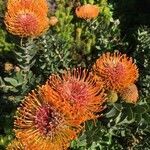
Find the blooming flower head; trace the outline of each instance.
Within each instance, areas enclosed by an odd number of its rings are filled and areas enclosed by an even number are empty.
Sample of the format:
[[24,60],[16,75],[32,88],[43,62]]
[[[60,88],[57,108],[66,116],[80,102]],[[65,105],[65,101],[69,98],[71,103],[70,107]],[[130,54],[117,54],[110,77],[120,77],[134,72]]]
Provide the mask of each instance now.
[[15,139],[7,146],[6,150],[24,150],[24,147],[21,142],[16,139]]
[[119,91],[127,87],[132,84],[137,80],[138,76],[138,71],[137,67],[133,61],[133,59],[132,58],[128,58],[125,54],[121,54],[118,52],[116,52],[112,54],[108,52],[101,55],[99,59],[97,59],[97,60],[93,67],[94,75],[97,80],[97,81],[101,81],[104,83],[105,89],[110,90]]
[[94,114],[97,112],[99,112],[103,109],[102,105],[105,101],[105,95],[102,89],[102,85],[100,86],[98,86],[93,78],[92,73],[91,73],[84,69],[83,70],[80,68],[76,68],[78,69],[70,70],[66,71],[64,74],[58,75],[54,75],[50,76],[49,80],[47,81],[47,85],[49,85],[59,93],[63,99],[67,101],[74,111],[76,117],[81,119],[80,120],[79,122],[81,122],[91,119],[98,117]]
[[5,15],[5,24],[8,31],[13,34],[16,35],[23,37],[36,37],[40,35],[49,28],[49,20],[47,16],[48,10],[48,6],[46,0],[8,0],[7,7],[7,11]]
[[[47,86],[42,86],[38,91],[34,91],[26,97],[17,111],[16,119],[14,123],[14,130],[16,134],[16,136],[23,144],[29,150],[52,150],[50,149],[59,150],[66,150],[69,144],[68,143],[77,136],[77,132],[79,132],[80,128],[81,127],[74,124],[73,125],[72,114],[69,108],[66,104],[66,103],[61,101],[61,97],[57,94],[51,89],[49,87],[49,91],[44,92],[43,88]],[[49,97],[46,96],[48,95]]]
[[134,105],[137,101],[139,96],[138,91],[138,90],[135,84],[134,84],[130,85],[130,86],[126,88],[121,91],[120,90],[120,95],[123,100],[128,103],[134,103]]
[[88,20],[86,19],[92,19],[96,18],[99,14],[100,10],[98,6],[90,4],[87,4],[80,6],[76,8],[75,12],[76,12],[77,17],[84,19]]

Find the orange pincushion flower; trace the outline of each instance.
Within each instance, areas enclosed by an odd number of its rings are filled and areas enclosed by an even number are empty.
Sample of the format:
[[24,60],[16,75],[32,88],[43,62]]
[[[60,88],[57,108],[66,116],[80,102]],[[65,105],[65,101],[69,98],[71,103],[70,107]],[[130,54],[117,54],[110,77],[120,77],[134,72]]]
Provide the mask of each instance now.
[[135,84],[133,84],[128,87],[124,89],[120,92],[120,95],[123,100],[128,103],[136,103],[138,99],[139,95],[138,94],[138,90]]
[[[57,94],[51,89],[49,87],[49,91],[44,92],[44,87],[46,88],[46,86],[43,86],[36,92],[34,91],[26,97],[17,111],[17,115],[14,124],[16,136],[23,144],[29,150],[46,150],[50,149],[59,150],[66,150],[68,146],[70,141],[75,138],[76,138],[77,134],[81,128],[79,125],[73,124],[74,120],[72,120],[72,114],[69,108],[65,103],[61,101],[61,97]],[[47,93],[49,94],[49,97],[45,100]]]
[[49,80],[47,81],[47,85],[49,85],[59,93],[63,99],[67,101],[75,114],[74,116],[77,118],[80,118],[79,123],[83,122],[87,120],[92,119],[98,117],[94,114],[97,112],[100,112],[103,108],[102,104],[105,102],[105,95],[102,89],[102,85],[98,87],[91,73],[84,69],[83,71],[81,68],[78,68],[71,71],[72,70],[70,70],[59,76],[58,75],[54,75],[50,76]]
[[21,142],[16,139],[15,139],[7,146],[6,150],[24,150],[24,147]]
[[122,55],[118,52],[116,52],[112,54],[108,52],[104,54],[98,59],[97,60],[93,67],[94,73],[97,80],[97,81],[101,81],[103,82],[106,89],[109,90],[119,91],[127,87],[132,84],[137,80],[138,76],[138,71],[137,67],[134,63],[132,58],[128,58],[125,54]]
[[47,16],[48,10],[48,5],[46,1],[47,0],[36,0],[38,1],[32,0],[8,0],[7,7],[7,11],[5,15],[5,22],[7,30],[11,33],[22,37],[36,37],[40,35],[48,29],[49,25],[49,20]]
[[96,18],[99,14],[100,10],[98,6],[90,4],[86,4],[81,6],[80,6],[76,8],[75,12],[76,12],[77,17],[85,19],[91,19]]

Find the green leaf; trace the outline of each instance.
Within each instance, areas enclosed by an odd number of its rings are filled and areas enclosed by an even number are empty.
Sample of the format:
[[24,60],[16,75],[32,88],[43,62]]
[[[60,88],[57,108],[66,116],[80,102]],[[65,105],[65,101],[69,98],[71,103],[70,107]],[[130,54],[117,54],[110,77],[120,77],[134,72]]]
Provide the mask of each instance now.
[[113,107],[107,114],[106,112],[106,116],[105,114],[106,118],[110,118],[114,116],[115,116],[118,111],[117,112],[116,108]]
[[14,78],[5,77],[4,80],[12,85],[16,87],[17,85],[18,87],[18,83],[17,80],[13,79]]
[[150,114],[148,113],[143,114],[142,116],[149,125],[150,125]]

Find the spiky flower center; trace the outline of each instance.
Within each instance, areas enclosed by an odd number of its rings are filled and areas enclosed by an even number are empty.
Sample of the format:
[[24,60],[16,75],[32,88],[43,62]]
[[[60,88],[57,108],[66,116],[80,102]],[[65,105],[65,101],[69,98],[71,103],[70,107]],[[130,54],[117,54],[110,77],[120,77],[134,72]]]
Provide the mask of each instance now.
[[42,106],[36,111],[35,120],[36,128],[44,135],[52,134],[52,133],[56,128],[59,124],[62,119],[59,113],[54,110],[54,109],[47,105],[43,106]]
[[113,82],[118,82],[115,80],[120,80],[121,79],[122,81],[122,77],[123,77],[125,73],[124,66],[123,68],[122,64],[118,64],[112,67],[108,67],[108,71],[107,69],[109,75],[109,72]]
[[38,23],[36,18],[37,17],[32,14],[26,13],[25,13],[23,14],[18,15],[17,19],[16,20],[16,25],[18,25],[21,29],[22,27],[22,31],[23,29],[25,33],[30,33],[28,34],[35,32],[36,31],[38,27]]
[[84,82],[75,80],[71,79],[73,80],[70,80],[64,83],[62,91],[66,91],[65,92],[61,94],[66,98],[70,100],[70,103],[75,104],[73,103],[77,103],[81,105],[85,103],[88,95],[87,86]]

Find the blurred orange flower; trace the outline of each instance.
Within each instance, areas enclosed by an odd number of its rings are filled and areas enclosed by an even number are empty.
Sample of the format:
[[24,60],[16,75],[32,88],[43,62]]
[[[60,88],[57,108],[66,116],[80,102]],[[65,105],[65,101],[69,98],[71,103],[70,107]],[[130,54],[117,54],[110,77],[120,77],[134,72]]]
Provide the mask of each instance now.
[[79,68],[76,69],[67,71],[63,74],[59,75],[54,75],[50,76],[49,80],[47,81],[47,85],[50,85],[54,90],[58,92],[61,97],[63,97],[63,99],[67,101],[75,114],[75,118],[79,118],[80,119],[79,122],[81,123],[87,120],[96,118],[97,116],[94,114],[98,112],[99,112],[105,108],[101,105],[105,102],[105,96],[102,85],[97,85],[93,77],[92,73],[87,70]]
[[133,84],[128,87],[124,89],[120,92],[120,95],[123,100],[128,103],[134,103],[134,105],[137,101],[139,97],[138,90],[135,84]]
[[[67,105],[61,101],[61,97],[51,89],[49,87],[49,91],[44,92],[46,85],[42,87],[37,91],[34,91],[26,97],[19,108],[18,107],[16,119],[14,123],[14,130],[16,134],[16,137],[22,142],[25,147],[28,147],[29,150],[46,150],[50,149],[59,150],[66,150],[69,145],[70,141],[76,138],[78,132],[79,132],[81,128],[78,124],[73,124],[72,115]],[[48,92],[49,97],[46,100],[46,96]]]
[[50,22],[50,26],[55,26],[58,22],[58,21],[57,17],[53,16],[51,18],[50,16],[49,24]]
[[46,0],[36,0],[38,1],[32,0],[8,0],[7,7],[7,11],[5,15],[5,24],[8,31],[13,34],[16,35],[23,37],[35,37],[39,36],[48,29],[49,25],[49,20],[47,16],[48,10],[48,5]]
[[84,19],[91,19],[95,18],[99,15],[100,9],[98,6],[90,4],[86,4],[81,6],[80,6],[76,8],[75,12],[76,12],[77,17]]
[[137,67],[133,61],[133,59],[132,58],[128,58],[124,53],[123,55],[118,52],[116,52],[112,54],[108,52],[104,54],[97,59],[97,60],[93,67],[93,70],[95,78],[98,81],[100,81],[104,83],[104,87],[108,90],[119,91],[129,86],[135,82],[137,80],[138,76],[138,71]]
[[24,150],[24,147],[21,142],[16,139],[15,139],[13,140],[12,140],[10,144],[7,146],[6,150]]

